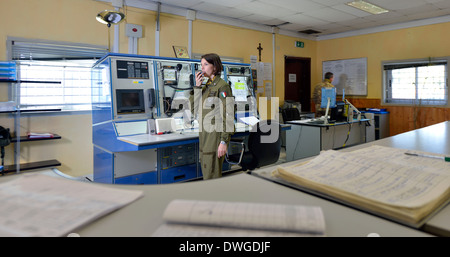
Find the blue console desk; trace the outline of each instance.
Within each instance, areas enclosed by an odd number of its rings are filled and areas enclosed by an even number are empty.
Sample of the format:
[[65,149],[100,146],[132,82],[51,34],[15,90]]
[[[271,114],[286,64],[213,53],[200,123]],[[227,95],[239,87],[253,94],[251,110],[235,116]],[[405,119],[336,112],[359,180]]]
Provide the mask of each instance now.
[[[95,182],[111,184],[165,184],[201,178],[199,159],[198,132],[184,129],[184,118],[190,116],[189,93],[192,89],[194,75],[201,69],[200,60],[121,54],[110,53],[101,59],[92,67],[92,121],[94,162],[93,177]],[[236,117],[258,117],[258,114],[252,81],[250,64],[223,62],[224,69],[221,75],[230,85],[235,99]],[[158,125],[164,120],[169,120],[170,131],[165,129],[163,134],[158,133]],[[234,137],[245,136],[249,133],[238,124]],[[173,133],[166,134],[167,130]]]

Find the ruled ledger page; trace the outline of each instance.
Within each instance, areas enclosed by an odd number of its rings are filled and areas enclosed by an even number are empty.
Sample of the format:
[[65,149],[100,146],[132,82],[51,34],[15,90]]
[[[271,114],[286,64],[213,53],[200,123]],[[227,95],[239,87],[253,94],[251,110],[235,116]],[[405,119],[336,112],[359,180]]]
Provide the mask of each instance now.
[[128,204],[143,196],[142,191],[132,190],[115,189],[90,183],[60,178],[39,174],[24,174],[13,180],[0,184],[0,236],[20,236],[43,237],[65,236],[75,229]]
[[448,201],[450,194],[450,163],[439,159],[406,155],[405,152],[422,153],[381,146],[373,146],[351,152],[343,152],[332,150],[324,151],[318,156],[308,162],[286,167],[278,167],[273,174],[278,177],[294,183],[344,200],[348,200],[359,205],[373,208],[382,212],[387,211],[401,219],[405,219],[409,222],[416,222],[431,212],[438,206]]
[[[162,236],[175,235],[179,236],[188,234],[193,235],[223,235],[247,236],[270,235],[273,233],[283,235],[294,235],[297,233],[301,233],[313,235],[324,235],[325,231],[325,223],[323,214],[320,207],[315,207],[295,205],[268,204],[262,203],[229,202],[213,201],[184,200],[174,200],[168,206],[163,215],[163,219],[169,224],[165,224],[154,234]],[[197,227],[191,225],[202,225]]]

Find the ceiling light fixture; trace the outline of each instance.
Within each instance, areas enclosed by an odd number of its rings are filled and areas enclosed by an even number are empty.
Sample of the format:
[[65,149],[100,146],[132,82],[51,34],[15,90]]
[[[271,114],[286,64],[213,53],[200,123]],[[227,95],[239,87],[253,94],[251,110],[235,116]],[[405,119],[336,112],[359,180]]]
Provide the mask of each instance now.
[[108,28],[108,51],[110,51],[110,30],[111,24],[117,24],[125,20],[125,14],[122,13],[117,11],[110,11],[106,10],[97,14],[96,18],[97,20],[98,21],[103,24],[106,24]]
[[356,0],[358,1],[355,1],[347,3],[347,5],[348,5],[366,12],[368,12],[372,14],[379,14],[388,12],[389,11],[383,8],[367,2],[360,0]]
[[99,13],[98,14],[96,18],[98,21],[104,24],[107,24],[109,28],[111,25],[112,24],[117,24],[123,21],[125,17],[126,16],[122,13],[117,11],[110,11],[106,10]]

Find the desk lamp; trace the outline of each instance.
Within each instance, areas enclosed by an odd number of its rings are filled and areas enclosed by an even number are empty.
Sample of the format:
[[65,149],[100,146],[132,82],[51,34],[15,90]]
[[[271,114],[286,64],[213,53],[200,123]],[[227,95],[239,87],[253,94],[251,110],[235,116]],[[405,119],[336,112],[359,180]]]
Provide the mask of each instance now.
[[108,30],[108,51],[110,51],[110,30],[111,24],[117,24],[121,22],[125,19],[125,14],[122,13],[117,11],[112,11],[106,10],[97,14],[96,18],[100,23],[107,24]]

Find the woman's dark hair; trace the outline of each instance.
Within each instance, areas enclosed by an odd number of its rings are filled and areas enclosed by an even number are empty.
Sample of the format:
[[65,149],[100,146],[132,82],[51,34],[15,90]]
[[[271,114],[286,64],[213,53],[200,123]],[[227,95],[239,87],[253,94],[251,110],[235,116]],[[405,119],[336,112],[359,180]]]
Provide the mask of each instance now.
[[206,61],[214,66],[215,70],[214,75],[216,76],[220,75],[223,69],[223,66],[220,58],[217,54],[213,53],[209,53],[202,56],[201,58],[206,60]]

